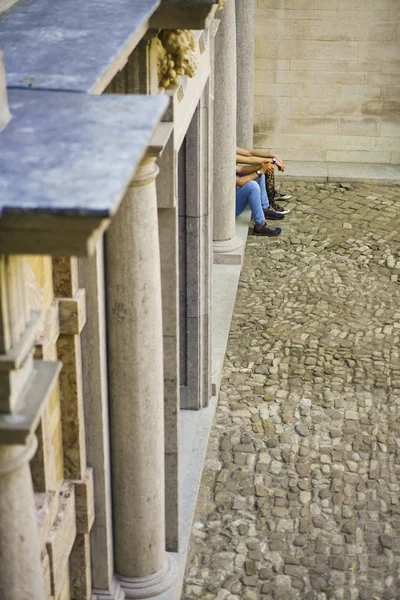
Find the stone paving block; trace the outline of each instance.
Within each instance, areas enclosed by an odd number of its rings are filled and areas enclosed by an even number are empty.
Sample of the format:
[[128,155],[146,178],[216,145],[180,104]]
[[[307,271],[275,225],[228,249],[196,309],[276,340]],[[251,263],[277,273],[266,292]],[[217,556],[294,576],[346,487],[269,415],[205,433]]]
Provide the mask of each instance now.
[[285,219],[283,235],[274,240],[249,237],[230,334],[219,401],[205,465],[193,531],[183,596],[185,600],[216,598],[302,600],[306,599],[351,598],[365,600],[396,599],[399,591],[396,575],[400,558],[400,521],[398,507],[400,472],[396,465],[398,457],[400,390],[400,352],[400,249],[398,188],[368,183],[307,183],[298,181],[286,184],[285,191],[291,192],[290,213]]

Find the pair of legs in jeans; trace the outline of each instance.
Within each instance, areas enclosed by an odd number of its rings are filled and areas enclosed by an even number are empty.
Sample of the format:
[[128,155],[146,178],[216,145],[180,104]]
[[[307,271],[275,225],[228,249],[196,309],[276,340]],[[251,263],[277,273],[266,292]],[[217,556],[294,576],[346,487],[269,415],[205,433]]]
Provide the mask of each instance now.
[[264,209],[269,209],[269,202],[266,187],[265,175],[263,173],[257,180],[251,181],[236,189],[236,217],[242,213],[249,203],[252,213],[252,217],[257,227],[258,226],[262,226],[265,222]]

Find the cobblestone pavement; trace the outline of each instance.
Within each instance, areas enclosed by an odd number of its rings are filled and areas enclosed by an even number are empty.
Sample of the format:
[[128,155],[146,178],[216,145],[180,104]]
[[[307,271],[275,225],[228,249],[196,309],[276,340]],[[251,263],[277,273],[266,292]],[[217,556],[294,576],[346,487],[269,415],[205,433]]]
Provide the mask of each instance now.
[[400,189],[368,185],[310,184],[298,183],[287,186],[294,198],[287,205],[293,210],[284,223],[284,233],[277,239],[249,238],[230,336],[218,409],[211,436],[194,525],[183,596],[185,600],[329,599],[400,600],[400,373],[399,350],[400,318]]

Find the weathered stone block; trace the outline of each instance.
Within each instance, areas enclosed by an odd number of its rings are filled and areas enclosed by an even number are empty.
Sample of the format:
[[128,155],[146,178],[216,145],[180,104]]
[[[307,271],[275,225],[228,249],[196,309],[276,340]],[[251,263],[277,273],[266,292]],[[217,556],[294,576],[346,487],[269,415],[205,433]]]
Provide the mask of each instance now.
[[339,125],[339,134],[347,136],[377,136],[379,133],[379,129],[380,121],[374,118],[370,118],[353,116],[354,117],[341,117]]
[[83,328],[86,322],[86,305],[85,290],[79,288],[73,298],[59,298],[59,305],[60,329],[61,334],[74,335],[79,335]]
[[92,527],[94,519],[94,503],[93,480],[93,470],[89,468],[86,471],[85,480],[74,482],[75,488],[75,499],[76,521],[77,533],[82,534],[89,533]]
[[91,600],[91,577],[90,554],[90,548],[89,535],[83,534],[77,534],[71,553],[69,562],[70,578],[70,586],[71,600]]
[[68,562],[76,534],[75,494],[73,485],[65,483],[62,487],[59,493],[59,505],[57,515],[47,541],[46,548],[49,556],[51,575],[51,589],[53,597],[61,594],[64,582],[65,571],[68,566]]
[[398,60],[400,53],[400,44],[397,42],[364,42],[359,44],[359,59],[362,60],[383,61],[381,62]]
[[341,151],[331,151],[327,150],[326,157],[327,161],[338,162],[354,162],[369,163],[374,164],[379,163],[381,164],[390,163],[390,152],[381,152],[377,153],[369,151],[349,151],[345,150]]

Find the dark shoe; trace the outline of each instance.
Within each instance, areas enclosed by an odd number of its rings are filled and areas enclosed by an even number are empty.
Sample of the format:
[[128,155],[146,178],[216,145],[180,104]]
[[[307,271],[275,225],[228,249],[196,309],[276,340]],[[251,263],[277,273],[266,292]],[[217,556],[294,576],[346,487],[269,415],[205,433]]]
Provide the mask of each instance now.
[[265,222],[263,225],[259,225],[255,224],[254,226],[253,233],[254,235],[263,236],[271,236],[269,237],[278,236],[281,232],[281,228],[278,227],[274,228],[267,226]]
[[275,197],[278,200],[285,201],[288,200],[289,200],[293,197],[289,194],[285,193],[276,192]]
[[271,207],[275,213],[277,213],[283,216],[289,213],[290,213],[290,209],[282,207],[274,202],[272,204],[271,202]]
[[284,218],[284,214],[282,214],[279,212],[273,209],[269,208],[265,209],[263,209],[264,215],[266,219],[273,220],[279,220]]

